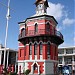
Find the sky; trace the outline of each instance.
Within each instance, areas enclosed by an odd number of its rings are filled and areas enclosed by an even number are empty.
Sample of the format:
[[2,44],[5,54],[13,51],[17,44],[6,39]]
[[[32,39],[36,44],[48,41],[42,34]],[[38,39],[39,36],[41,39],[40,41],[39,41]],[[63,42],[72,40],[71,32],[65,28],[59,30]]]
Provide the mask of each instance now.
[[[47,13],[49,15],[54,16],[54,17],[57,21],[58,22],[57,29],[59,31],[63,34],[64,38],[64,43],[59,46],[60,47],[62,47],[75,46],[75,13],[74,15],[75,11],[75,7],[74,9],[75,5],[74,7],[75,0],[48,0],[49,8],[48,6]],[[35,14],[36,13],[35,11],[36,7],[34,3],[35,3],[36,0],[10,0],[10,9],[11,7],[10,11],[10,15],[11,17],[9,21],[8,30],[7,45],[7,47],[18,50],[18,43],[19,27],[18,22],[21,22],[27,18]],[[7,19],[6,21],[7,8],[8,0],[0,0],[0,44],[3,44],[4,46],[5,41],[6,23]]]

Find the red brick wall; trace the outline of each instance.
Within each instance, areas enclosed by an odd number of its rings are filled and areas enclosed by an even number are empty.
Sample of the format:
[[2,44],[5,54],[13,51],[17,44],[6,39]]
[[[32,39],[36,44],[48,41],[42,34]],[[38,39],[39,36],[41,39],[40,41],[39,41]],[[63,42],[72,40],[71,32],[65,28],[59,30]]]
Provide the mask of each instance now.
[[29,60],[29,45],[26,45],[26,60]]
[[[35,30],[35,23],[40,24],[38,25],[38,31],[39,29],[46,29],[46,27],[47,25],[45,23],[48,22],[52,23],[50,24],[50,29],[51,31],[50,32],[51,34],[53,34],[53,32],[56,28],[53,28],[57,26],[52,26],[55,25],[54,21],[52,19],[51,20],[45,20],[43,19],[43,20],[32,20],[32,21],[27,22],[27,30],[26,30],[28,32],[29,30]],[[24,57],[25,57],[26,60],[28,60],[29,59],[29,45],[26,46],[26,49],[23,50],[23,47],[22,50],[19,49],[19,61],[21,59],[21,60],[24,59]],[[54,60],[56,59],[55,56],[57,56],[57,48],[52,43],[50,48],[51,54],[50,55],[51,55],[51,59]],[[43,59],[47,59],[47,45],[46,44],[43,45]],[[34,46],[32,46],[32,58],[34,60]],[[39,46],[38,46],[38,50],[37,50],[37,58],[40,59],[40,54],[39,54]],[[19,46],[23,46],[23,44],[22,43],[19,43]],[[20,57],[20,54],[22,53],[22,57]],[[42,34],[45,34],[45,32],[42,32]],[[23,26],[20,26],[20,27],[23,27]],[[23,55],[26,54],[26,56]],[[29,25],[31,25],[30,27]],[[45,40],[45,41],[47,41]],[[20,53],[20,52],[22,52]],[[41,24],[42,23],[42,24]],[[44,24],[43,24],[44,23]],[[51,25],[52,24],[52,25]],[[39,33],[38,33],[39,34]],[[55,49],[56,49],[56,50]]]
[[21,47],[23,48],[19,48],[18,53],[18,60],[25,60],[25,47]]
[[32,60],[34,60],[34,45],[32,45]]
[[43,59],[47,59],[47,45],[45,44],[43,44]]

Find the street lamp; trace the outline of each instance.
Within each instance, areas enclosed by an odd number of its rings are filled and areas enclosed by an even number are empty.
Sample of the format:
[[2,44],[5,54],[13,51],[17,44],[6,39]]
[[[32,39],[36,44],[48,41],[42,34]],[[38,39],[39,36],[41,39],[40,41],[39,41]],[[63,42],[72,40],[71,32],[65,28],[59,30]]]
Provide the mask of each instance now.
[[[5,57],[6,59],[6,52],[7,40],[8,28],[8,27],[10,16],[9,12],[10,13],[9,9],[10,10],[9,4],[10,6],[10,0],[8,0],[8,8],[6,16],[7,21],[6,25],[6,29],[5,40],[5,44],[4,57],[4,61],[3,64],[5,69],[5,59],[6,61]],[[9,64],[6,65],[7,67],[8,65]],[[8,61],[8,60],[7,59],[7,61]]]

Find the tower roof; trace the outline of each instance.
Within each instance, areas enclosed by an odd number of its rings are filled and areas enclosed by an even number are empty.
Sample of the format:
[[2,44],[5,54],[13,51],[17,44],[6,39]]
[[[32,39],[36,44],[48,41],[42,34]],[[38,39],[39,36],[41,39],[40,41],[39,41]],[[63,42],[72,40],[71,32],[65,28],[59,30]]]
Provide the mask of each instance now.
[[48,2],[47,0],[36,0],[35,4],[36,6],[41,3],[43,3],[48,7],[49,7]]

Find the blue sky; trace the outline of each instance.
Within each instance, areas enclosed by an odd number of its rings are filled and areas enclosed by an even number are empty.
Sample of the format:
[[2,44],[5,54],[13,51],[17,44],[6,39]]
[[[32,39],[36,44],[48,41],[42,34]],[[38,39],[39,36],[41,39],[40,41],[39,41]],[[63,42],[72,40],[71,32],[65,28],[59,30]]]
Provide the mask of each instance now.
[[[75,45],[74,41],[75,43],[75,29],[74,31],[75,23],[75,10],[74,6],[75,0],[48,0],[49,4],[49,7],[47,11],[48,11],[48,14],[54,16],[58,22],[58,24],[57,29],[63,34],[64,38],[64,42],[61,46],[60,44],[60,47],[73,46]],[[35,8],[36,8],[34,4],[34,2],[37,0],[10,0],[10,8],[14,10],[10,10],[11,19],[9,20],[8,35],[7,43],[7,47],[15,49],[18,49],[18,41],[19,27],[18,22],[20,22],[31,16],[35,14]],[[6,20],[7,7],[5,7],[5,6],[1,4],[2,3],[6,5],[7,6],[7,4],[8,0],[0,0],[0,42],[1,43],[4,45],[5,36]]]

